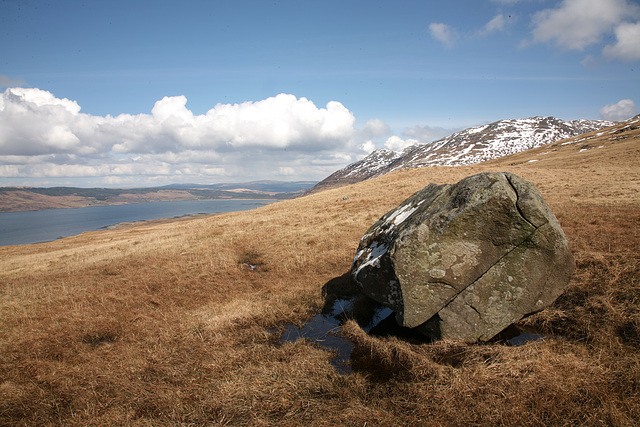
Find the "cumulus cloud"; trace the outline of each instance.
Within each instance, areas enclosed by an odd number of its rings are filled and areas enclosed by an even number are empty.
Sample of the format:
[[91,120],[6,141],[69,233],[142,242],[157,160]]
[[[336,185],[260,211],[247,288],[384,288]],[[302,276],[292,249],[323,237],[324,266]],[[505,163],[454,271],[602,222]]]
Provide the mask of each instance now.
[[431,23],[429,26],[430,33],[435,39],[443,43],[447,48],[453,47],[457,41],[459,37],[457,31],[448,25],[444,23]]
[[412,139],[403,139],[397,136],[392,136],[385,141],[384,146],[392,151],[401,152],[408,147],[415,145],[419,143],[419,141]]
[[[381,145],[388,149],[398,152],[402,152],[407,148],[414,145],[428,143],[449,135],[455,131],[439,127],[423,126],[414,126],[405,129],[401,134],[402,136],[393,135],[388,137],[384,142],[376,144],[373,140],[369,139],[359,145],[359,147],[364,153],[369,154]],[[367,125],[357,133],[362,134],[367,134],[364,131]],[[378,136],[384,136],[381,132]],[[390,132],[383,134],[390,135]],[[384,128],[388,127],[385,123]]]
[[622,121],[630,118],[638,114],[638,110],[636,109],[634,101],[630,99],[623,99],[618,102],[613,104],[609,104],[601,108],[599,112],[601,117],[605,120],[618,121]]
[[26,149],[28,155],[69,150],[83,153],[89,145],[92,152],[141,153],[154,153],[186,149],[228,149],[247,148],[312,150],[333,148],[351,137],[355,120],[352,113],[338,102],[329,102],[326,108],[317,108],[311,101],[286,94],[281,94],[261,101],[238,104],[219,104],[203,115],[195,115],[186,108],[187,99],[183,96],[166,97],[156,102],[150,114],[109,116],[103,117],[81,114],[79,105],[74,101],[56,98],[49,92],[37,89],[12,88],[5,91],[0,102],[0,122],[5,130],[0,136],[0,154],[19,154]]
[[640,49],[640,42],[638,38],[634,37],[637,33],[637,20],[640,15],[640,7],[626,0],[563,0],[557,8],[543,10],[535,14],[532,19],[533,29],[531,42],[549,43],[565,49],[582,51],[590,46],[601,44],[605,35],[615,34],[618,43],[604,47],[603,53],[610,59],[634,60],[638,57]]
[[[289,94],[282,94],[259,101],[236,104],[218,104],[204,114],[196,115],[187,108],[187,99],[183,96],[166,97],[156,102],[150,114],[99,116],[84,114],[76,101],[56,97],[45,90],[25,88],[8,88],[0,98],[0,176],[61,177],[103,176],[118,182],[117,176],[130,175],[166,176],[168,181],[179,176],[205,177],[213,175],[238,178],[288,174],[304,170],[309,180],[314,173],[321,179],[327,167],[342,166],[341,162],[359,152],[353,114],[339,102],[331,101],[323,108],[317,107],[312,101]],[[343,157],[333,157],[333,163],[315,168],[303,168],[324,152],[339,153]],[[367,122],[362,132],[377,136],[389,131],[383,121]]]
[[73,101],[55,98],[51,93],[37,89],[12,88],[5,91],[0,99],[0,155],[12,154],[17,155],[36,155],[57,152],[86,151],[87,147],[81,144],[80,139],[76,133],[81,133],[81,129],[73,130],[76,124],[80,109],[79,105]]
[[360,148],[366,153],[369,154],[372,152],[376,149],[376,146],[374,142],[370,140],[369,140],[362,144],[361,144]]
[[[375,118],[366,122],[362,128],[357,131],[354,137],[356,141],[358,141],[358,146],[362,152],[366,155],[370,153],[376,149],[376,143],[372,140],[391,136],[392,131],[389,125],[379,118]],[[358,157],[364,157],[361,153]]]
[[605,46],[603,50],[604,56],[609,59],[613,59],[617,58],[626,61],[636,61],[640,60],[640,22],[634,23],[621,23],[615,30],[615,34],[617,40],[615,44]]
[[[293,95],[282,94],[261,101],[238,104],[219,104],[203,115],[196,116],[186,108],[186,96],[166,97],[156,103],[150,116],[124,117],[116,122],[119,129],[125,124],[127,136],[133,134],[136,138],[123,138],[123,142],[114,146],[114,152],[135,152],[173,149],[177,146],[201,149],[214,149],[219,150],[247,148],[313,150],[334,148],[351,137],[355,120],[352,113],[338,102],[329,102],[326,108],[318,108],[310,101],[305,98],[298,99]],[[141,136],[133,127],[137,127],[142,123],[144,132]]]
[[378,138],[382,137],[389,136],[391,132],[391,128],[383,120],[376,118],[377,119],[372,119],[366,122],[364,126],[358,132],[361,139],[369,139]]

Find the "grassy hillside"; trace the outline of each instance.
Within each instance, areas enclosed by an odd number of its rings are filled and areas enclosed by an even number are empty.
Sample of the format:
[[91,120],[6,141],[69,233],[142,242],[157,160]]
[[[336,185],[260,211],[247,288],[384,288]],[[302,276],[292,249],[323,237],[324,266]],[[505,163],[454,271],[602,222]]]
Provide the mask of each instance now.
[[[0,424],[129,425],[407,425],[634,425],[640,415],[640,130],[627,128],[616,141],[611,134],[576,144],[556,144],[472,167],[408,169],[349,186],[265,206],[257,210],[184,221],[141,225],[91,233],[43,244],[0,248]],[[375,220],[428,183],[453,183],[466,176],[486,171],[511,171],[535,183],[563,225],[578,266],[569,288],[552,307],[521,322],[549,337],[516,348],[498,343],[474,345],[452,342],[421,344],[369,336],[351,321],[341,331],[355,343],[352,374],[340,375],[330,364],[331,354],[307,341],[280,344],[279,337],[287,324],[303,324],[323,305],[322,285],[348,271],[360,237]],[[258,265],[254,271],[243,263]]]

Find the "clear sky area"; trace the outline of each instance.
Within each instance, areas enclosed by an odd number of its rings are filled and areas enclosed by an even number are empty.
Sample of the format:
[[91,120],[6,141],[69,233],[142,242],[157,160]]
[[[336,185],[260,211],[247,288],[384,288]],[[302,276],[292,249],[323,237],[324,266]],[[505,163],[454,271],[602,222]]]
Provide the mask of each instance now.
[[565,120],[584,119],[623,120],[637,114],[640,101],[640,2],[631,0],[405,0],[243,1],[136,1],[0,0],[0,185],[138,187],[182,183],[240,182],[254,180],[320,180],[377,148],[402,149],[415,143],[427,143],[465,128],[504,119],[551,115]]

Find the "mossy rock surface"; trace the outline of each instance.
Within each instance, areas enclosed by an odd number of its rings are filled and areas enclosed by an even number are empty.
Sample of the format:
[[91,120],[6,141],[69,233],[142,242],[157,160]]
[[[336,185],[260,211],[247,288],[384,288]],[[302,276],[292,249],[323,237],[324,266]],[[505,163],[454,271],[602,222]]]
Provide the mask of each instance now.
[[488,340],[513,323],[534,312],[542,310],[553,302],[567,286],[574,268],[574,262],[564,234],[556,218],[532,183],[510,173],[484,173],[468,177],[453,185],[429,185],[406,200],[375,223],[362,238],[350,272],[363,293],[396,312],[398,320],[403,326],[420,328],[427,333],[470,342]]

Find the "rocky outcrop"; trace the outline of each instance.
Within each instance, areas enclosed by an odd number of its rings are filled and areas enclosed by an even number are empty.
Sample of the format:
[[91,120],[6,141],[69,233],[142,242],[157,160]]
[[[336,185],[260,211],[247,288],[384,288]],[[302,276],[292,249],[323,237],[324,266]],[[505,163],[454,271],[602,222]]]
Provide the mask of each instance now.
[[427,335],[463,340],[468,342],[489,340],[511,324],[550,305],[564,290],[573,272],[574,262],[564,234],[556,218],[532,183],[510,173],[484,173],[466,178],[454,185],[430,185],[415,194],[377,221],[362,238],[350,272],[362,293],[395,311],[398,322],[405,327],[418,328]]

